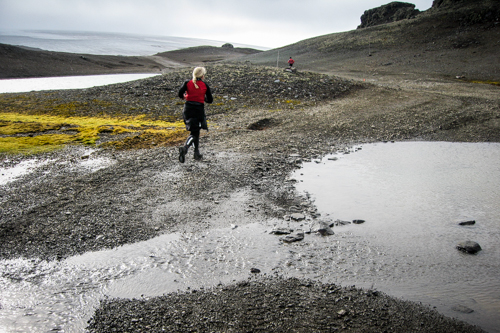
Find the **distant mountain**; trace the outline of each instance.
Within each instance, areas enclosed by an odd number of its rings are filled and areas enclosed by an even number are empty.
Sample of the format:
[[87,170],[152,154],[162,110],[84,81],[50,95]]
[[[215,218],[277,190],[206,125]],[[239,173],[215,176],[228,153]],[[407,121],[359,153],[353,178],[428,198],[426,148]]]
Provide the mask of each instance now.
[[[250,48],[234,48],[231,44],[226,44],[221,47],[207,46],[200,46],[165,52],[157,54],[156,56],[160,56],[176,62],[188,64],[199,64],[201,65],[231,59],[236,59],[246,55],[257,54],[263,52],[263,51]],[[231,47],[227,46],[231,45]]]

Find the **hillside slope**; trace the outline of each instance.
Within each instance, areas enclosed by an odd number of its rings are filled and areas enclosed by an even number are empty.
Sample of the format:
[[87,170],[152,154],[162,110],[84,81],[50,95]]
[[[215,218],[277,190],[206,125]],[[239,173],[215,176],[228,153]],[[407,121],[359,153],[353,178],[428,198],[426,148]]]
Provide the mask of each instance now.
[[371,75],[409,73],[434,75],[448,77],[464,76],[469,79],[500,81],[500,2],[491,0],[473,1],[435,0],[432,8],[420,14],[415,18],[346,32],[330,34],[301,41],[291,45],[238,59],[244,61],[272,66],[276,66],[279,52],[279,66],[286,67],[286,62],[290,56],[294,57],[298,69],[319,71],[337,74],[361,75],[367,77]]

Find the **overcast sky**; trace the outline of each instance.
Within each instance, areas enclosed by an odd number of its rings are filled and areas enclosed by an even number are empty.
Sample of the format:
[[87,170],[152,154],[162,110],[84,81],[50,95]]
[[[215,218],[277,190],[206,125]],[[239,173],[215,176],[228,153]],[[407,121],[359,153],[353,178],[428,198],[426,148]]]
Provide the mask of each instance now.
[[[360,24],[360,17],[365,10],[388,4],[390,0],[253,0],[246,1],[230,0],[50,0],[0,0],[0,31],[19,30],[58,30],[112,32],[208,39],[273,48],[291,44],[304,39],[331,33],[353,30]],[[411,2],[421,11],[429,9],[433,0],[416,0]]]

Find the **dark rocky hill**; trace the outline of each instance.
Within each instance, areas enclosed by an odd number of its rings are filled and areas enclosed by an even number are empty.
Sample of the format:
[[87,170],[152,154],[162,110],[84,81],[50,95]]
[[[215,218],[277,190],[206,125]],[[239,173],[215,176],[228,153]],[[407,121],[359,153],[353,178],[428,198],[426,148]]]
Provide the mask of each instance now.
[[412,19],[406,19],[340,33],[334,33],[305,40],[280,48],[241,58],[256,64],[276,66],[279,51],[280,66],[287,67],[286,61],[291,55],[296,61],[296,67],[300,70],[315,70],[329,73],[355,75],[368,77],[372,75],[411,73],[449,77],[464,76],[470,79],[500,81],[500,65],[498,53],[500,49],[500,2],[496,0],[436,0],[430,9],[417,15]]

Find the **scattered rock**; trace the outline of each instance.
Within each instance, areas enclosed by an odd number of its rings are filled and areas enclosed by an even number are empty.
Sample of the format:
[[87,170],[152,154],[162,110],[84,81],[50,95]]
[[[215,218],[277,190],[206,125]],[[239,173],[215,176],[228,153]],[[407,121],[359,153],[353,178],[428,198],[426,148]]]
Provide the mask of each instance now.
[[349,221],[343,221],[339,219],[335,220],[333,224],[330,226],[341,226],[351,224],[351,222]]
[[270,232],[271,234],[280,235],[284,235],[291,234],[293,231],[293,229],[281,227],[280,228],[276,228],[274,229]]
[[300,221],[305,219],[305,215],[304,215],[300,213],[294,213],[290,215],[291,219],[295,221]]
[[301,212],[302,210],[303,209],[299,206],[290,206],[289,209],[290,211],[295,212]]
[[365,220],[359,219],[355,219],[357,220],[353,220],[352,223],[357,224],[361,224],[365,222]]
[[281,241],[288,243],[290,243],[300,241],[304,239],[304,233],[302,230],[298,230],[300,231],[297,231],[293,234],[291,234],[281,238]]
[[317,232],[323,236],[334,235],[334,232],[326,222],[321,221],[320,220],[319,225]]
[[250,272],[256,274],[260,273],[261,272],[260,269],[255,268],[251,268]]
[[469,241],[463,241],[465,242],[461,242],[455,247],[459,250],[470,254],[474,254],[482,250],[480,246],[477,242]]

